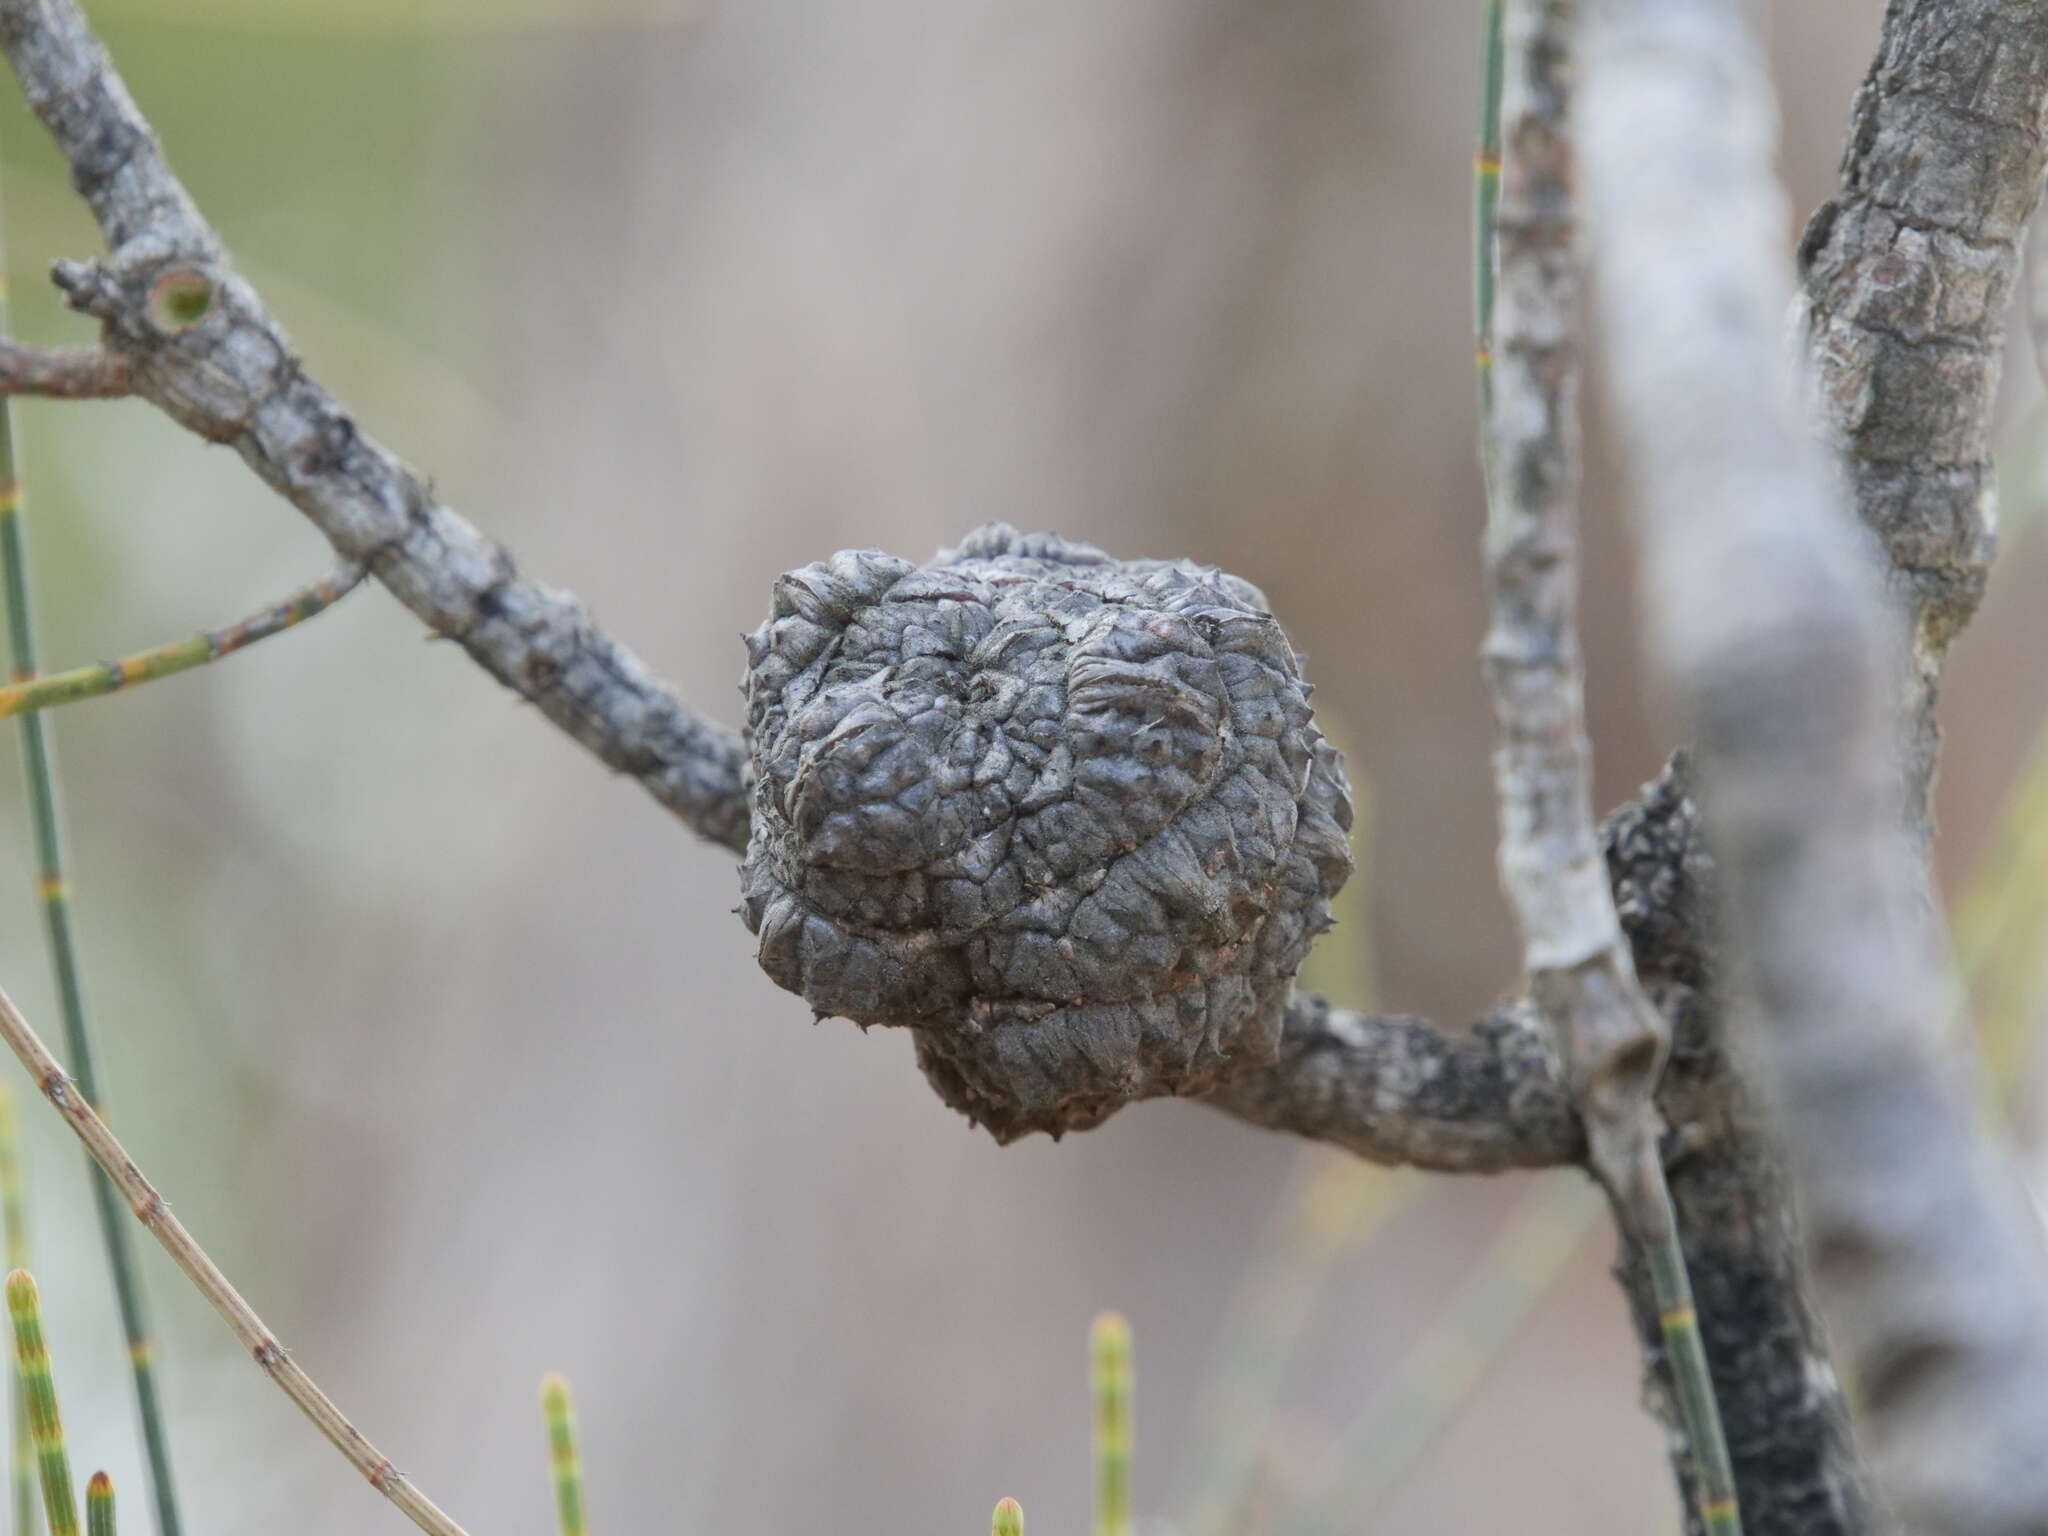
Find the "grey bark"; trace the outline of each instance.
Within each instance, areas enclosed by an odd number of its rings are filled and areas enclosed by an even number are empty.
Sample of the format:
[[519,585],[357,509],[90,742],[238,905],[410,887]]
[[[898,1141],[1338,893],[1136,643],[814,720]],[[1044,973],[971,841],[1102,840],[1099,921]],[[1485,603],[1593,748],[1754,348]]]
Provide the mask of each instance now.
[[1706,1],[1602,0],[1588,25],[1585,160],[1598,237],[1603,325],[1643,539],[1644,592],[1654,647],[1696,737],[1708,829],[1723,873],[1727,940],[1744,1019],[1738,1038],[1755,1044],[1805,1226],[1806,1253],[1830,1336],[1853,1381],[1879,1485],[1910,1529],[1983,1535],[2048,1529],[2048,1262],[2015,1172],[1976,1136],[1964,1085],[1934,1036],[1944,1001],[1915,856],[1901,814],[1894,727],[1896,671],[1874,554],[1841,495],[1783,346],[1782,317],[1791,296],[1768,83],[1737,6]]
[[1911,664],[1905,699],[1908,815],[1924,839],[1938,744],[1934,707],[1943,655],[1981,599],[1995,544],[1995,481],[1991,454],[1994,403],[2023,234],[2039,201],[2048,150],[2043,84],[2048,81],[2048,14],[2042,6],[1995,0],[1890,0],[1878,55],[1854,102],[1838,194],[1816,212],[1799,247],[1812,353],[1826,414],[1851,475],[1857,510],[1888,551]]
[[847,551],[779,579],[771,618],[749,637],[748,730],[756,790],[741,909],[768,974],[821,1013],[914,1030],[920,1064],[942,1099],[1002,1139],[1091,1127],[1129,1101],[1205,1090],[1242,1062],[1272,1059],[1297,971],[1350,869],[1351,799],[1340,761],[1313,721],[1299,658],[1255,586],[1189,560],[1115,560],[1091,546],[993,524],[921,566],[873,551]]
[[[498,679],[528,698],[603,761],[637,778],[703,836],[739,851],[747,846],[749,777],[740,735],[697,717],[567,596],[517,576],[511,557],[431,494],[423,478],[357,430],[342,406],[310,380],[252,289],[230,271],[220,242],[187,197],[103,50],[69,0],[0,0],[0,39],[28,99],[56,140],[111,246],[101,263],[64,263],[57,276],[80,307],[101,320],[104,363],[63,356],[59,374],[112,376],[202,436],[234,444],[261,475],[438,632],[454,636]],[[1422,1021],[1332,1013],[1313,1000],[1296,1000],[1278,1060],[1248,1076],[1236,1101],[1246,1118],[1336,1140],[1375,1156],[1449,1167],[1538,1166],[1574,1155],[1580,1142],[1540,1041],[1517,1022],[1498,1025],[1471,1043],[1442,1038]],[[165,327],[151,312],[158,280],[195,271],[210,283],[211,301],[195,323]],[[48,360],[23,353],[0,376],[30,388]]]
[[[407,605],[613,767],[632,774],[708,838],[737,850],[747,840],[747,773],[739,735],[694,716],[569,598],[516,575],[509,556],[437,500],[421,478],[357,432],[342,406],[313,384],[163,162],[152,136],[69,0],[0,0],[0,41],[108,235],[109,258],[59,272],[77,304],[103,321],[103,351],[35,373],[35,357],[0,366],[0,388],[132,389],[205,436],[229,443],[348,554],[361,557]],[[1818,346],[1869,516],[1931,615],[1918,629],[1944,642],[1974,599],[1970,566],[1986,557],[1983,461],[1955,449],[1977,443],[1995,372],[2001,249],[2015,187],[2038,181],[2038,114],[2031,148],[2014,137],[2013,92],[2039,76],[2039,7],[1925,0],[1891,7],[1885,52],[1859,106],[1842,199],[1813,226],[1806,248]],[[1680,1134],[1671,1176],[1752,1530],[1856,1530],[1863,1520],[1828,1373],[1802,1302],[1790,1234],[1702,989],[1707,974],[1697,923],[1699,856],[1683,800],[1662,789],[1609,825],[1621,916],[1643,980],[1679,1030],[1663,1101]],[[1449,1037],[1420,1020],[1354,1015],[1299,996],[1289,1004],[1276,1061],[1232,1076],[1208,1100],[1254,1123],[1335,1142],[1375,1158],[1472,1171],[1578,1160],[1585,1149],[1559,1073],[1525,1003],[1505,1006],[1467,1037]],[[1988,152],[1929,165],[1906,123],[1987,136]],[[152,303],[161,278],[195,273],[204,280],[207,310],[192,323]],[[1882,261],[1861,262],[1857,239],[1890,239]],[[1880,511],[1917,508],[1893,527]]]
[[[1799,1232],[1774,1138],[1730,1057],[1720,979],[1714,955],[1714,871],[1691,790],[1690,764],[1682,757],[1602,825],[1606,863],[1638,976],[1672,1028],[1672,1045],[1659,1088],[1659,1107],[1673,1129],[1666,1148],[1666,1172],[1734,1472],[1746,1536],[1851,1536],[1874,1528],[1866,1477],[1851,1434],[1847,1407],[1805,1285]],[[1691,1456],[1678,1434],[1661,1322],[1648,1269],[1638,1248],[1624,1245],[1617,1265],[1648,1366],[1645,1390],[1652,1409],[1672,1430],[1671,1453],[1688,1532],[1700,1532]]]
[[1502,823],[1498,865],[1523,938],[1529,985],[1560,1045],[1595,1165],[1610,1189],[1628,1194],[1636,1231],[1661,1227],[1667,1215],[1641,1165],[1657,1134],[1652,1096],[1667,1040],[1666,1026],[1637,983],[1600,853],[1592,800],[1592,756],[1584,721],[1584,667],[1577,634],[1579,451],[1579,275],[1570,116],[1569,5],[1559,0],[1507,7],[1502,125],[1504,150],[1498,211],[1499,277],[1492,408],[1483,426],[1489,487],[1483,563],[1490,622],[1480,654],[1499,729],[1494,769]]
[[[357,427],[347,410],[310,377],[254,291],[227,267],[223,247],[169,168],[151,130],[74,5],[57,0],[10,0],[0,7],[0,39],[30,104],[55,139],[108,242],[109,256],[94,263],[61,263],[56,277],[74,307],[101,320],[105,363],[96,370],[71,357],[59,374],[70,380],[118,379],[200,436],[234,447],[257,474],[308,517],[345,557],[361,561],[407,607],[611,767],[634,778],[702,835],[739,852],[746,842],[745,756],[738,733],[694,714],[636,656],[604,632],[574,598],[519,575],[512,555],[439,500],[425,480]],[[203,312],[190,319],[162,303],[165,283],[186,286]]]
[[1462,1036],[1452,1036],[1422,1018],[1364,1014],[1332,1006],[1317,996],[1297,993],[1289,1009],[1277,1057],[1270,1064],[1242,1069],[1204,1097],[1206,1102],[1252,1124],[1339,1145],[1373,1161],[1450,1172],[1490,1172],[1574,1163],[1585,1155],[1581,1126],[1533,1006],[1523,1000],[1504,1004]]
[[[1481,655],[1499,729],[1495,774],[1501,816],[1500,867],[1523,937],[1529,987],[1565,1057],[1573,1100],[1586,1126],[1589,1163],[1608,1192],[1639,1283],[1649,1284],[1652,1315],[1699,1315],[1661,1152],[1657,1091],[1670,1043],[1670,1026],[1643,986],[1621,924],[1592,814],[1592,754],[1584,723],[1584,666],[1577,633],[1581,261],[1575,147],[1574,5],[1568,0],[1510,0],[1505,15],[1495,334],[1495,376],[1482,429],[1488,484],[1484,565],[1490,623]],[[1667,1340],[1660,1326],[1655,1360],[1687,1520],[1742,1503],[1702,1329],[1679,1329]],[[1778,1193],[1773,1179],[1757,1198]]]

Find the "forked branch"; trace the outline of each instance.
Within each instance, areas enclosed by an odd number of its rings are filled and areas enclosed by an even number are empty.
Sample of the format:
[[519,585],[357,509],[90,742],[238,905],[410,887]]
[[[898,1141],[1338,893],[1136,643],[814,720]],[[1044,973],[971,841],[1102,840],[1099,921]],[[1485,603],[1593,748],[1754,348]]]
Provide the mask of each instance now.
[[169,168],[147,123],[71,0],[5,0],[0,5],[0,39],[31,105],[56,140],[110,247],[104,261],[60,263],[57,278],[74,307],[104,322],[99,361],[74,353],[61,368],[42,355],[40,378],[118,379],[205,439],[232,445],[261,477],[317,525],[344,558],[360,562],[434,631],[455,640],[486,669],[611,767],[636,779],[702,836],[739,851],[746,844],[746,759],[737,733],[691,712],[636,655],[603,632],[574,598],[519,575],[511,555],[437,498],[425,479],[360,430],[347,410],[304,371],[283,332],[249,285],[228,268],[221,243]]
[[1991,1536],[2048,1529],[2048,1261],[2015,1172],[1978,1137],[1952,1049],[1936,1039],[1946,1003],[1900,796],[1893,630],[1880,596],[1881,565],[1851,516],[1782,343],[1790,296],[1768,77],[1738,5],[1601,0],[1589,12],[1585,149],[1589,196],[1598,225],[1603,329],[1633,482],[1649,631],[1666,676],[1695,733],[1707,826],[1723,877],[1726,943],[1798,1197],[1819,1306],[1860,1402],[1859,1420],[1884,1489],[1911,1531]]
[[1499,870],[1521,931],[1530,990],[1565,1059],[1571,1097],[1585,1124],[1590,1164],[1610,1193],[1618,1220],[1646,1260],[1689,1452],[1699,1519],[1715,1536],[1740,1536],[1735,1482],[1664,1169],[1656,1095],[1672,1028],[1644,991],[1623,933],[1593,817],[1591,750],[1585,724],[1583,659],[1577,631],[1580,462],[1580,279],[1573,148],[1573,14],[1570,0],[1509,0],[1506,13],[1497,205],[1498,291],[1491,335],[1482,331],[1482,448],[1486,473],[1485,587],[1490,621],[1481,655],[1499,729],[1494,768],[1500,808]]

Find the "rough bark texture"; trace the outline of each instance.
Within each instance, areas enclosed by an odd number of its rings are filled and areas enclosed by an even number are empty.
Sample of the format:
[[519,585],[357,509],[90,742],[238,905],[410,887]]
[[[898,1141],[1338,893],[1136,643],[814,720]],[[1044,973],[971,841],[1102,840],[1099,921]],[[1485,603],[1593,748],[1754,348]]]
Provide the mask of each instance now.
[[[355,430],[344,407],[313,384],[182,188],[105,53],[70,0],[0,0],[0,41],[28,99],[56,140],[113,250],[103,263],[61,263],[56,278],[103,326],[103,357],[30,353],[0,360],[0,387],[24,392],[40,380],[117,379],[203,437],[236,444],[254,469],[439,632],[457,637],[486,670],[528,698],[604,762],[633,775],[707,838],[740,851],[747,845],[750,777],[741,737],[691,713],[569,597],[516,576],[510,556],[432,496],[423,478]],[[1539,1166],[1578,1154],[1579,1140],[1546,1053],[1521,1024],[1477,1048],[1437,1036],[1422,1020],[1373,1020],[1302,1002],[1287,1015],[1302,1031],[1284,1039],[1276,1062],[1250,1075],[1242,1101],[1249,1118],[1331,1138],[1379,1156],[1458,1167]],[[1509,1106],[1499,1125],[1480,1128],[1474,1117],[1487,1105]],[[1356,1079],[1348,1088],[1330,1080],[1340,1065]]]
[[1878,55],[1855,100],[1838,194],[1816,212],[1799,247],[1812,350],[1828,421],[1840,440],[1861,517],[1884,543],[1895,573],[1913,664],[1906,708],[1909,811],[1922,835],[1939,742],[1933,709],[1942,656],[1981,598],[1994,548],[1993,414],[2009,307],[2025,231],[2039,199],[2048,151],[2043,85],[2048,82],[2048,10],[2007,0],[1890,0]]
[[1256,587],[1193,561],[1115,560],[1090,546],[996,524],[920,566],[874,551],[848,551],[780,579],[772,618],[749,638],[748,721],[756,790],[741,909],[767,972],[821,1013],[915,1030],[920,1064],[943,1099],[1005,1141],[1033,1132],[1088,1128],[1131,1100],[1209,1088],[1238,1063],[1272,1059],[1295,974],[1350,869],[1350,796],[1340,761],[1313,722],[1298,657]]
[[[343,407],[314,385],[164,163],[150,132],[69,0],[0,0],[0,41],[108,236],[109,259],[59,271],[75,302],[105,324],[100,354],[0,357],[0,389],[86,394],[128,387],[206,437],[234,444],[257,471],[412,608],[612,767],[632,774],[706,836],[736,850],[746,844],[748,775],[739,736],[695,717],[568,597],[517,576],[509,556],[434,498],[425,481],[357,432]],[[1855,473],[1864,518],[1881,534],[1912,595],[1918,653],[1919,786],[1931,775],[1933,666],[1979,590],[1990,541],[1986,422],[2014,238],[2039,188],[2043,7],[1986,0],[1896,0],[1887,16],[1885,49],[1858,104],[1842,195],[1817,218],[1803,249],[1823,384]],[[1868,1529],[1831,1378],[1804,1305],[1782,1202],[1701,992],[1710,979],[1700,938],[1700,865],[1689,805],[1667,785],[1608,826],[1621,915],[1642,977],[1679,1032],[1662,1104],[1679,1131],[1671,1178],[1752,1532]],[[1461,1171],[1581,1160],[1585,1148],[1559,1072],[1526,1003],[1507,1006],[1460,1038],[1413,1019],[1354,1015],[1299,996],[1288,1004],[1277,1057],[1213,1089],[1207,1101],[1257,1124],[1338,1143],[1372,1158]],[[1907,1174],[1899,1189],[1933,1187],[1919,1169],[1921,1123],[1852,1095],[1843,1103],[1866,1115],[1873,1175]],[[1947,1372],[1951,1356],[1905,1345],[1878,1361],[1872,1404]],[[1884,1068],[1896,1059],[1857,1036],[1838,1052],[1838,1066]],[[1788,698],[1791,717],[1829,716],[1837,697],[1828,690]],[[1724,7],[1672,0],[1651,10],[1710,19]],[[1840,957],[1884,959],[1884,941],[1863,936]],[[1991,1346],[2007,1317],[1992,1308],[1972,1346]],[[1658,174],[1682,176],[1692,144],[1679,143]],[[1699,430],[1690,398],[1669,410],[1671,425]],[[1680,326],[1664,350],[1687,355],[1701,339]],[[1982,1301],[1964,1275],[1955,1296],[1962,1312]],[[1713,240],[1749,235],[1741,219],[1713,229]],[[1922,1200],[1907,1215],[1934,1222],[1945,1210]],[[1875,1249],[1849,1242],[1845,1261],[1866,1262]],[[1625,1271],[1641,1309],[1648,1292],[1633,1267]],[[1644,1312],[1645,1343],[1655,1352],[1660,1334]],[[1879,1233],[1891,1245],[1928,1233]]]
[[1507,6],[1503,90],[1503,162],[1498,214],[1499,283],[1492,404],[1482,428],[1488,463],[1488,513],[1482,553],[1489,622],[1480,657],[1499,729],[1494,765],[1501,820],[1499,868],[1523,938],[1528,981],[1564,1056],[1575,1103],[1586,1121],[1593,1164],[1610,1189],[1635,1188],[1633,1231],[1668,1230],[1651,1154],[1656,1134],[1652,1097],[1668,1036],[1664,1023],[1636,981],[1600,855],[1592,798],[1592,756],[1584,721],[1584,666],[1578,638],[1579,360],[1580,281],[1571,133],[1570,7],[1561,0],[1533,0]]
[[1873,551],[1839,494],[1783,348],[1782,318],[1789,300],[1769,86],[1738,6],[1701,0],[1604,0],[1588,30],[1585,168],[1600,239],[1602,316],[1643,541],[1646,602],[1654,648],[1696,737],[1702,799],[1723,882],[1726,952],[1796,1192],[1818,1304],[1857,1392],[1860,1426],[1882,1489],[1911,1530],[1991,1536],[2048,1529],[2048,1261],[2016,1175],[1977,1135],[1966,1087],[1936,1032],[1946,1012],[1918,859],[1902,822],[1894,739],[1896,677]]
[[38,349],[0,340],[0,393],[71,399],[120,398],[131,393],[127,365],[121,358],[101,347]]
[[85,384],[118,379],[202,437],[233,446],[262,478],[308,517],[345,557],[359,560],[410,609],[615,770],[632,776],[706,838],[740,851],[746,842],[745,757],[738,733],[695,715],[634,655],[599,628],[575,598],[520,576],[512,556],[437,498],[426,481],[358,428],[345,408],[309,377],[254,291],[227,268],[222,246],[166,164],[154,136],[74,6],[42,0],[10,0],[0,7],[0,38],[28,99],[69,162],[75,186],[100,223],[111,252],[102,262],[60,264],[57,278],[73,306],[102,320],[105,363],[94,369],[69,356],[56,377]]
[[1339,1145],[1373,1161],[1453,1172],[1489,1172],[1579,1162],[1585,1151],[1578,1119],[1533,1007],[1525,1002],[1506,1003],[1459,1038],[1420,1018],[1363,1014],[1331,1006],[1319,997],[1298,993],[1289,1008],[1277,1057],[1271,1064],[1239,1071],[1205,1097],[1207,1102],[1249,1123]]
[[[1873,1529],[1869,1498],[1851,1436],[1847,1409],[1817,1321],[1805,1299],[1798,1231],[1775,1147],[1729,1056],[1711,946],[1713,870],[1681,758],[1603,825],[1607,867],[1640,979],[1673,1027],[1673,1045],[1660,1088],[1659,1105],[1671,1126],[1666,1169],[1736,1479],[1746,1536],[1844,1536]],[[1637,1250],[1624,1246],[1618,1267],[1649,1367],[1645,1394],[1667,1426],[1675,1423],[1663,1332],[1647,1266]],[[1689,1532],[1703,1530],[1691,1492],[1692,1460],[1674,1431],[1672,1451]]]
[[[1511,0],[1505,10],[1496,329],[1496,376],[1482,428],[1488,485],[1484,575],[1490,620],[1481,656],[1499,730],[1494,762],[1501,821],[1499,867],[1523,937],[1528,986],[1564,1056],[1572,1097],[1584,1124],[1590,1166],[1610,1195],[1616,1217],[1659,1318],[1699,1317],[1659,1143],[1663,1126],[1656,1097],[1671,1039],[1670,1024],[1643,986],[1620,921],[1593,814],[1592,751],[1585,729],[1584,666],[1577,629],[1579,567],[1581,254],[1575,164],[1575,69],[1572,0]],[[1659,1337],[1673,1450],[1688,1518],[1722,1521],[1741,1504],[1703,1329],[1683,1323]],[[1758,1196],[1783,1196],[1772,1181]]]

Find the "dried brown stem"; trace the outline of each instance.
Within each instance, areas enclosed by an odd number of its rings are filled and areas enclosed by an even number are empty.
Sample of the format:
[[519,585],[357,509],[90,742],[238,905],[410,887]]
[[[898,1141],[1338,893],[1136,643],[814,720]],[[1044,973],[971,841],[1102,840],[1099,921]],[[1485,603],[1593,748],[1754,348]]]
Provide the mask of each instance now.
[[281,1344],[173,1213],[4,991],[0,991],[0,1034],[46,1098],[55,1106],[137,1216],[261,1367],[300,1410],[378,1490],[429,1536],[465,1536],[464,1530],[421,1493],[380,1451],[365,1439]]

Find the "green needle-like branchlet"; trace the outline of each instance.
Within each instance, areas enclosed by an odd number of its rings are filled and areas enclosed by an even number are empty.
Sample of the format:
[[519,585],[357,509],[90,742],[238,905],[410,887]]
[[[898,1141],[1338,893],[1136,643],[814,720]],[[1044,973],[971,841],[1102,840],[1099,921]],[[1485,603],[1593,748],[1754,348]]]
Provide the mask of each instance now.
[[991,1526],[991,1536],[1023,1536],[1024,1524],[1021,1507],[1015,1499],[1006,1497],[999,1501],[993,1512]]
[[116,1523],[113,1485],[109,1474],[104,1471],[94,1472],[87,1485],[86,1502],[87,1536],[116,1536]]
[[1126,1320],[1117,1313],[1104,1313],[1095,1320],[1090,1335],[1095,1506],[1095,1536],[1131,1536],[1132,1525],[1129,1487],[1132,1440],[1133,1371],[1131,1331]]
[[1503,93],[1504,0],[1487,0],[1483,25],[1481,121],[1474,166],[1474,316],[1476,339],[1475,359],[1483,420],[1491,419],[1493,385],[1492,356],[1495,279],[1495,233],[1501,169],[1501,105]]
[[[26,1269],[27,1246],[24,1185],[21,1164],[18,1119],[13,1091],[0,1081],[0,1228],[4,1228],[4,1258],[9,1271]],[[9,1372],[12,1436],[10,1475],[13,1490],[14,1530],[18,1536],[31,1536],[36,1529],[34,1451],[27,1418],[26,1378],[17,1361]]]
[[[99,1107],[94,1057],[85,1011],[81,971],[73,936],[53,749],[42,716],[31,712],[20,717],[20,736],[38,859],[37,891],[44,911],[46,938],[56,981],[71,1071],[86,1100]],[[128,1222],[109,1180],[95,1167],[89,1171],[99,1224],[128,1349],[160,1536],[179,1536],[180,1528],[144,1310]],[[29,595],[30,588],[10,400],[0,396],[0,586],[4,586],[14,683],[31,683],[38,669]],[[0,335],[6,332],[5,277],[0,269]]]
[[1642,1242],[1679,1407],[1680,1420],[1693,1454],[1699,1516],[1708,1536],[1741,1536],[1742,1526],[1732,1465],[1719,1413],[1689,1279],[1666,1186],[1659,1177],[1654,1193],[1663,1203],[1662,1233],[1643,1233]]
[[0,688],[0,717],[19,715],[93,698],[210,663],[316,616],[351,591],[361,580],[362,566],[349,562],[321,580],[301,588],[233,624],[195,634],[112,661],[30,678]]
[[541,1383],[541,1401],[549,1444],[552,1478],[554,1484],[560,1536],[584,1536],[585,1530],[582,1489],[582,1473],[572,1401],[568,1383],[562,1375],[552,1372]]
[[57,1398],[41,1324],[38,1292],[32,1276],[18,1269],[7,1276],[6,1295],[20,1370],[25,1378],[29,1426],[38,1463],[49,1536],[78,1536],[78,1518]]

